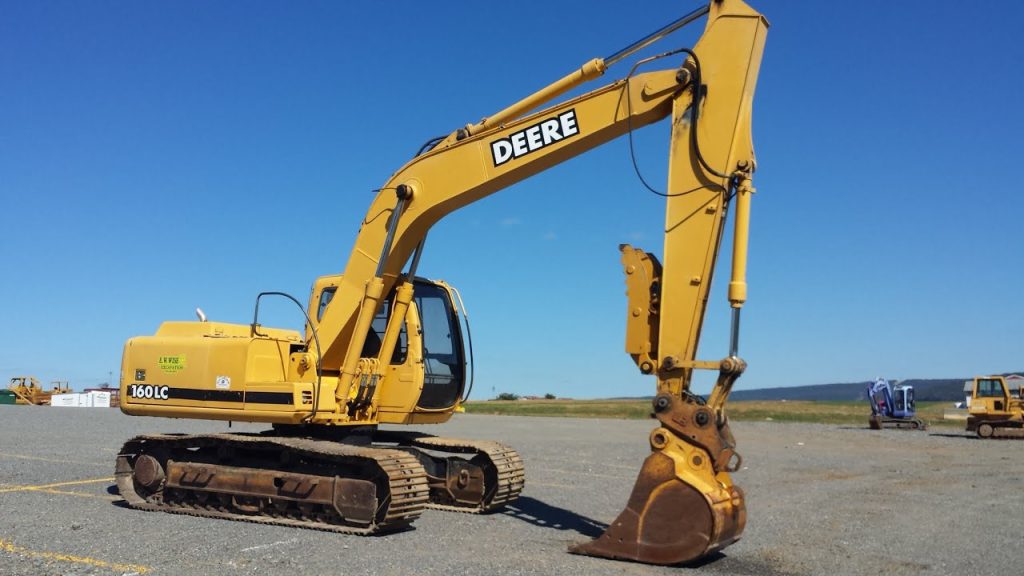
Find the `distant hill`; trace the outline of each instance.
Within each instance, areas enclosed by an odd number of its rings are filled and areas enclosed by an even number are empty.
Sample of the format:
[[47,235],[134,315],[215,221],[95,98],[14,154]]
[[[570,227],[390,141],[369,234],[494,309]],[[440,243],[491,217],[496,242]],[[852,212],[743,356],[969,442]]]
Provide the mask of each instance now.
[[[851,401],[866,400],[868,380],[861,382],[824,384],[803,386],[733,391],[730,395],[730,400],[801,400],[824,401]],[[898,383],[914,386],[915,396],[918,401],[959,401],[963,399],[963,383],[971,377],[949,379],[910,379],[901,381]],[[1010,372],[1002,375],[1017,374],[1024,374],[1024,372]]]

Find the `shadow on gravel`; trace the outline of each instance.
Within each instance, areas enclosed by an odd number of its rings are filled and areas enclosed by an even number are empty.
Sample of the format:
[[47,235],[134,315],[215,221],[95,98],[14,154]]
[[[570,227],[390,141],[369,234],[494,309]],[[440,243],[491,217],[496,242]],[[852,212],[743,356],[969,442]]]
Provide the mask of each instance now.
[[729,557],[720,551],[718,551],[698,559],[695,562],[679,564],[673,565],[678,568],[698,569],[714,563],[725,561]]
[[506,505],[503,513],[536,526],[564,530],[571,530],[588,537],[595,538],[601,535],[608,526],[605,524],[561,508],[550,505],[542,501],[526,496],[521,496],[513,502]]
[[[111,502],[113,506],[126,509],[131,509],[127,502],[122,498]],[[116,496],[120,496],[120,493],[116,484],[112,484],[107,487],[106,492],[111,495]]]
[[[750,576],[798,576],[802,573],[789,571],[777,565],[776,561],[765,561],[732,557],[718,553],[721,557],[721,563],[716,566],[717,569],[722,569],[731,574]],[[701,564],[686,565],[685,568],[699,568],[707,563]]]
[[937,432],[933,432],[928,435],[941,437],[956,438],[968,440],[979,440],[978,436],[971,434],[971,435],[964,433],[951,433]]

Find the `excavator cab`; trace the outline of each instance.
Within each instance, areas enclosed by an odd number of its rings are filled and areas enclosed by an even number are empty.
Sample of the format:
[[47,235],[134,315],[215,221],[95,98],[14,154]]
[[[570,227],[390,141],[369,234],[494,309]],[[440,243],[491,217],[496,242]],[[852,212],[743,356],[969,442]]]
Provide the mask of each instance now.
[[913,418],[915,415],[915,405],[913,388],[908,386],[895,386],[893,389],[893,415],[898,418]]
[[[417,369],[414,365],[421,362],[423,373],[423,387],[415,408],[428,411],[449,409],[455,406],[463,396],[467,382],[466,342],[463,336],[464,309],[457,305],[459,292],[445,282],[416,277],[414,281],[414,297],[401,327],[391,359],[392,368],[399,372]],[[383,302],[370,327],[361,356],[374,357],[378,355],[393,309],[394,291]],[[336,293],[341,279],[340,274],[319,277],[312,289],[309,310],[317,310],[315,324],[319,322]],[[408,326],[416,326],[416,336],[410,340]],[[416,347],[414,358],[410,358],[409,345]]]

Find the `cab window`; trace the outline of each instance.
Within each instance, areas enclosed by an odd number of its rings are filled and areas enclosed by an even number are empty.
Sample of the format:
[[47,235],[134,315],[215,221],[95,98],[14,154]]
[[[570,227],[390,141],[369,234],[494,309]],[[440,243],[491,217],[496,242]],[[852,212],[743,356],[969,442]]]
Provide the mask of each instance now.
[[1003,389],[1000,381],[993,379],[982,379],[978,381],[977,390],[977,397],[1003,397]]
[[[383,302],[381,310],[375,316],[363,348],[362,357],[373,358],[378,356],[384,337],[391,311],[390,298]],[[400,365],[406,362],[408,341],[406,326],[403,318],[397,342],[391,360],[391,365]]]
[[334,296],[337,288],[332,286],[324,288],[320,296],[317,314],[317,322],[319,323],[328,305]]
[[[361,355],[365,358],[374,358],[378,356],[383,339],[391,309],[390,299],[383,301],[382,308],[375,317],[368,332]],[[404,363],[407,355],[407,334],[404,321],[392,357],[391,364],[400,365]],[[331,286],[323,289],[320,296],[317,314],[317,322],[320,322],[327,307],[332,300],[336,293],[337,287]]]

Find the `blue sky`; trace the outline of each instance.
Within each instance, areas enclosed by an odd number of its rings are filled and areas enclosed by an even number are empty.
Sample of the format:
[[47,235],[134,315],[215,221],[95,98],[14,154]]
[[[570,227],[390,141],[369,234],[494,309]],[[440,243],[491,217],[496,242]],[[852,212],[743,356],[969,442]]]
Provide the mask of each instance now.
[[[304,301],[315,276],[342,271],[360,219],[378,187],[428,139],[489,115],[595,57],[606,56],[696,6],[686,3],[539,2],[499,3],[459,2],[2,2],[0,6],[0,312],[0,378],[29,373],[43,380],[68,379],[77,389],[116,378],[124,339],[152,332],[165,319],[189,319],[198,305],[214,320],[248,323],[259,290],[284,290]],[[751,365],[736,389],[889,378],[966,376],[1024,368],[1022,214],[1019,179],[1023,48],[1017,28],[1024,11],[1018,2],[995,2],[981,8],[954,2],[760,2],[752,3],[772,21],[755,102],[755,143],[758,159],[750,255],[750,299],[744,311],[741,353]],[[614,142],[455,213],[432,230],[419,272],[458,285],[470,307],[477,357],[477,399],[499,392],[593,397],[647,395],[654,388],[622,351],[625,305],[617,245],[625,241],[660,253],[663,203],[642,189],[632,171],[625,139]],[[699,356],[720,359],[728,350],[724,271],[715,288]],[[664,181],[667,127],[661,123],[636,134],[641,165],[648,180]],[[283,302],[266,304],[264,324],[300,329],[298,313]],[[690,27],[656,47],[691,46],[703,24]],[[626,75],[629,66],[619,64],[592,88]],[[710,378],[700,378],[694,388],[706,393]]]

